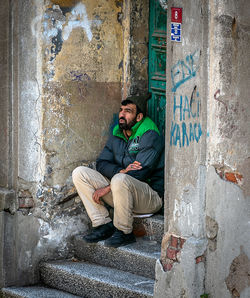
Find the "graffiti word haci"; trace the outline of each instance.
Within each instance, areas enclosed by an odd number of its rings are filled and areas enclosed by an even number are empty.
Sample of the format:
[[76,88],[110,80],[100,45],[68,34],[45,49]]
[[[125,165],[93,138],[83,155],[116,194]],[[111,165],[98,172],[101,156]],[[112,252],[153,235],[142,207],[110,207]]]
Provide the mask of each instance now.
[[[189,100],[188,96],[178,95],[179,96],[174,95],[173,116],[173,120],[171,124],[170,135],[170,146],[174,145],[175,146],[179,145],[181,147],[189,146],[190,143],[195,141],[198,143],[200,139],[202,134],[202,130],[201,125],[199,121],[200,111],[200,107],[199,92],[196,93],[196,99]],[[195,123],[193,120],[194,118],[196,121]]]
[[171,69],[172,90],[172,92],[174,92],[183,84],[188,80],[196,76],[197,71],[199,67],[199,63],[200,53],[197,49],[193,54],[187,55],[185,59],[183,60],[179,60]]

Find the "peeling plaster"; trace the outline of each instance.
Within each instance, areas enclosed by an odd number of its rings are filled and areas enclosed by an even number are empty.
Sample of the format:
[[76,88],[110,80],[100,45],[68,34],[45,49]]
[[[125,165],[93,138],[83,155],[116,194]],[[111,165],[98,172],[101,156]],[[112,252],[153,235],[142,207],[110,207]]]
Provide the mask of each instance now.
[[62,256],[67,256],[68,251],[69,247],[69,241],[74,235],[79,234],[79,231],[84,232],[88,226],[88,219],[82,215],[78,217],[66,216],[62,215],[64,216],[56,217],[49,223],[41,219],[38,219],[40,226],[39,230],[40,238],[37,244],[37,250],[46,250],[46,247],[52,251],[56,251]]
[[[248,260],[250,256],[249,233],[249,218],[250,210],[249,197],[244,197],[243,190],[235,184],[221,179],[218,175],[213,167],[209,167],[207,175],[206,208],[206,215],[212,219],[213,230],[211,234],[211,227],[207,226],[208,230],[208,236],[217,242],[212,243],[210,238],[209,240],[209,249],[207,250],[206,261],[206,288],[212,297],[227,297],[229,292],[225,282],[230,272],[230,267],[233,262],[241,253],[243,250]],[[229,286],[232,291],[233,287]]]
[[241,297],[241,293],[244,289],[249,287],[250,285],[250,261],[246,254],[243,253],[245,252],[241,252],[241,254],[234,259],[230,267],[230,272],[227,278],[226,277],[226,282],[228,290],[230,291],[233,297]]

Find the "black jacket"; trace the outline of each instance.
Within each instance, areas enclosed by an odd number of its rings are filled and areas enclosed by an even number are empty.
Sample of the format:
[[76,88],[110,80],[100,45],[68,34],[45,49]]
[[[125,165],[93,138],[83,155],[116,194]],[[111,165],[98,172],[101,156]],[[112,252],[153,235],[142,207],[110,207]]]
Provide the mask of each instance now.
[[150,118],[145,117],[132,128],[132,134],[128,141],[120,130],[118,125],[114,128],[112,137],[111,135],[97,160],[97,170],[102,174],[111,180],[112,177],[130,164],[136,161],[140,162],[142,166],[142,170],[129,171],[127,174],[139,180],[148,183],[162,198],[164,193],[164,141],[154,123]]

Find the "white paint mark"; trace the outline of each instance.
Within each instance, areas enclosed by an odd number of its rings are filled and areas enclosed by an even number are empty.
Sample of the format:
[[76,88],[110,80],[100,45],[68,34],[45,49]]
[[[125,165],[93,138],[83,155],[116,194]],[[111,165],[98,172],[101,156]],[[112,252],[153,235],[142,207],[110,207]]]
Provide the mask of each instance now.
[[66,40],[70,37],[69,36],[74,28],[82,27],[84,29],[89,41],[91,41],[92,40],[91,23],[88,19],[88,18],[85,5],[81,3],[80,3],[76,5],[72,11],[71,15],[69,18],[68,25],[64,27],[63,33],[62,36],[64,40]]
[[[64,19],[58,20],[60,19],[51,18],[51,19],[47,16],[45,16],[43,24],[43,36],[45,40],[49,43],[53,37],[56,37],[61,30],[63,40],[67,40],[69,37],[73,29],[81,27],[83,28],[86,34],[89,41],[91,41],[93,36],[91,29],[91,25],[95,25],[98,26],[102,24],[101,20],[89,20],[88,17],[85,5],[80,3],[73,8],[66,24]],[[37,27],[39,22],[42,20],[42,16],[38,16],[33,19],[31,25],[31,29],[33,36],[36,36],[38,29]],[[54,10],[60,10],[60,6],[53,7]]]
[[32,20],[31,24],[31,28],[32,34],[34,37],[36,34],[37,29],[36,28],[38,23],[41,21],[42,17],[43,16],[37,16]]
[[[61,31],[63,27],[63,25],[65,22],[66,21],[61,21],[57,20],[52,27],[47,18],[45,22],[43,22],[43,35],[47,42],[49,43],[52,38],[57,36],[60,29]],[[34,33],[35,35],[35,32]]]

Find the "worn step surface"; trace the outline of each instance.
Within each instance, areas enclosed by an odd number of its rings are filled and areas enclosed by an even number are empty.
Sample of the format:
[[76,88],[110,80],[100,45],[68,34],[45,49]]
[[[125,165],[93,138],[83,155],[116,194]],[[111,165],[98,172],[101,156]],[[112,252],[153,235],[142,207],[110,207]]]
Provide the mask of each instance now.
[[144,218],[140,218],[134,217],[134,222],[133,227],[134,234],[138,237],[142,236],[146,236],[150,240],[154,240],[160,243],[161,243],[164,232],[164,216],[160,215],[155,215],[150,217]]
[[124,246],[116,248],[105,247],[103,241],[97,243],[91,244],[84,242],[81,234],[74,237],[74,242],[75,254],[76,258],[80,260],[84,260],[89,262],[111,267],[136,274],[137,274],[154,279],[155,275],[155,266],[156,260],[160,258],[160,253],[161,249],[159,243],[155,241],[144,240],[143,238],[137,238],[137,242]]
[[83,297],[106,297],[104,298],[113,297],[153,297],[154,280],[112,268],[106,267],[85,262],[56,261],[54,262],[42,263],[40,267],[41,278],[44,283],[49,286],[55,288]]
[[64,298],[69,298],[80,297],[65,292],[54,289],[44,287],[40,286],[32,286],[28,287],[15,287],[3,288],[0,292],[0,297],[5,298],[9,298],[13,297],[18,298]]

